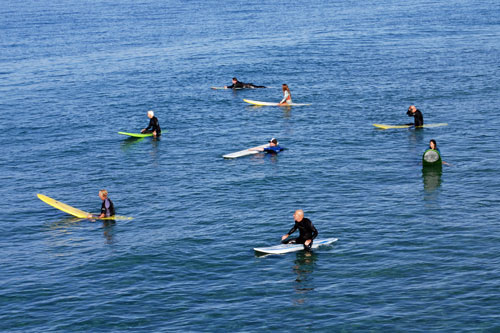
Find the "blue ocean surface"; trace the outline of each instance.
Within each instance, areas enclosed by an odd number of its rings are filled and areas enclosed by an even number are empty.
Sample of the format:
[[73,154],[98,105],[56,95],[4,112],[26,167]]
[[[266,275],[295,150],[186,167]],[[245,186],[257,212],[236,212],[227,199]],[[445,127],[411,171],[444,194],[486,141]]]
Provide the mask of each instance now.
[[[0,7],[0,296],[0,331],[7,332],[259,332],[263,331],[368,332],[500,332],[500,221],[498,216],[500,200],[499,112],[500,92],[500,3],[496,1],[336,1],[312,0],[307,2],[102,0],[94,1],[3,1]],[[276,245],[293,224],[293,212],[302,208],[320,232],[318,238],[339,237],[338,243],[312,251],[259,257],[252,248]],[[104,222],[76,219],[36,199],[39,192],[86,211],[100,211],[99,189],[107,189],[119,215],[135,217],[131,221]],[[413,121],[405,113],[412,103],[423,112],[425,123],[449,123],[438,128],[379,130],[372,123],[403,124]],[[221,155],[266,143],[273,136],[288,150],[276,155],[259,154],[226,161]],[[160,139],[127,139],[117,131],[137,132],[148,125],[147,110],[154,110],[164,132]],[[422,171],[421,157],[431,138],[436,140],[446,165],[440,170]],[[312,105],[288,108],[249,106],[242,99],[276,102],[282,99],[281,84],[288,83],[294,102]],[[231,77],[270,88],[237,91],[209,89],[231,84]]]

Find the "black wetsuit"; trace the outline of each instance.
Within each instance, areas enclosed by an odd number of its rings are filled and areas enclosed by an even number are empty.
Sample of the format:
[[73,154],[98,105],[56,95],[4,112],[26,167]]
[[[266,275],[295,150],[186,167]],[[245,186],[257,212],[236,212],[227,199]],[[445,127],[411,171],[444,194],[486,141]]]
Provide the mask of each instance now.
[[151,133],[155,131],[156,131],[156,135],[159,136],[161,135],[161,129],[158,120],[156,116],[153,116],[150,120],[148,127],[145,129],[144,133]]
[[116,215],[115,214],[115,210],[114,205],[110,199],[109,198],[105,198],[107,199],[103,200],[101,208],[101,214],[104,214],[104,217],[108,217]]
[[[415,113],[410,112],[412,111],[407,111],[407,115],[410,117],[414,116],[414,124],[413,124],[415,127],[422,126],[424,125],[423,116],[420,110],[417,109]],[[412,125],[411,123],[408,125]]]
[[258,88],[267,88],[264,86],[259,86],[255,85],[252,83],[245,83],[238,81],[236,83],[231,85],[232,86],[227,86],[228,89],[240,89],[247,88],[251,89]]
[[[284,244],[292,243],[299,244],[304,244],[306,240],[310,239],[313,240],[317,237],[318,233],[317,230],[309,219],[304,217],[301,222],[294,221],[295,223],[288,233],[289,236],[299,228],[299,237],[292,239],[283,241]],[[304,249],[307,251],[310,251],[313,243],[313,241],[311,241],[308,246],[304,245]]]

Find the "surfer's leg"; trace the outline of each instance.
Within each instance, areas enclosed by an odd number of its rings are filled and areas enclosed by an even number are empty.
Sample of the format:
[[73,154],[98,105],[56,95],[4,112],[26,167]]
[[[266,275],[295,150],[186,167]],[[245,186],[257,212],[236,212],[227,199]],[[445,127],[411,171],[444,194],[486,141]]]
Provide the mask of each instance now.
[[307,252],[311,252],[312,250],[313,241],[311,241],[307,247],[304,243],[304,250]]

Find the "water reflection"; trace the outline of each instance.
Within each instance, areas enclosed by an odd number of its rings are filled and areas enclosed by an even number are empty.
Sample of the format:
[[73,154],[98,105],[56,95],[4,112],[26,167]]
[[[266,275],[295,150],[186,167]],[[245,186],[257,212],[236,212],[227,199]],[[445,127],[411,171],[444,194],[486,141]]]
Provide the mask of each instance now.
[[311,252],[301,251],[297,252],[295,262],[294,260],[293,270],[296,275],[294,286],[295,291],[300,297],[294,300],[294,304],[304,304],[306,300],[305,295],[310,292],[314,290],[314,286],[313,281],[311,274],[313,273],[318,257],[317,253]]
[[441,184],[442,168],[423,168],[422,171],[422,176],[423,180],[424,190],[427,193],[433,193],[436,189],[440,187]]
[[409,139],[412,144],[416,146],[421,146],[424,141],[424,132],[423,128],[412,128],[408,131],[409,135]]
[[112,244],[114,240],[114,227],[116,224],[116,222],[112,220],[104,220],[103,223],[103,230],[104,238],[106,239],[106,243],[108,244]]
[[63,239],[58,239],[58,242],[53,242],[60,245],[64,243],[67,247],[71,241],[74,240],[75,230],[81,229],[84,224],[89,222],[92,223],[102,223],[103,233],[104,238],[107,244],[112,244],[114,241],[114,227],[117,221],[111,220],[93,220],[83,219],[75,217],[68,217],[52,222],[48,223],[49,229],[60,232],[54,236],[62,235],[74,235],[68,239],[66,236]]
[[140,138],[137,138],[131,137],[126,139],[121,142],[121,149],[125,152],[131,148],[132,148],[132,146],[144,140],[145,139],[144,137]]

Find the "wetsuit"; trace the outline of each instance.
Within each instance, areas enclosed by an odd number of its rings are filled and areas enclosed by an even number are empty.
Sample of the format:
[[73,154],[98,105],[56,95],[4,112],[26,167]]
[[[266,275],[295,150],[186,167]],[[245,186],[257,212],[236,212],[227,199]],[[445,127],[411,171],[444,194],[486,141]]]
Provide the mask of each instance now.
[[103,200],[101,208],[101,214],[104,214],[104,217],[108,217],[116,215],[115,214],[115,210],[114,205],[110,199],[109,198],[105,198],[107,199]]
[[291,96],[289,92],[286,89],[284,92],[284,97],[280,102],[280,104],[284,103],[291,104],[292,102]]
[[161,129],[158,120],[156,116],[153,116],[150,120],[148,127],[145,129],[144,133],[151,133],[155,131],[156,131],[156,135],[159,136],[161,135]]
[[272,146],[265,148],[264,147],[264,152],[276,154],[285,149],[283,148],[278,145],[276,146]]
[[247,88],[251,89],[258,88],[267,88],[264,86],[259,86],[255,85],[252,83],[245,83],[238,81],[236,83],[231,85],[232,86],[227,86],[228,89],[240,89]]
[[424,124],[423,116],[421,112],[421,111],[417,109],[415,113],[410,112],[412,111],[407,111],[407,115],[410,117],[414,116],[414,124],[411,124],[411,123],[408,125],[413,125],[416,127],[425,125]]
[[304,249],[307,251],[310,251],[314,240],[318,234],[317,230],[309,219],[304,217],[301,222],[294,221],[295,223],[288,233],[289,236],[299,228],[299,237],[292,239],[283,241],[284,244],[292,243],[293,244],[304,244],[306,240],[311,239],[311,241],[308,246],[304,245]]

